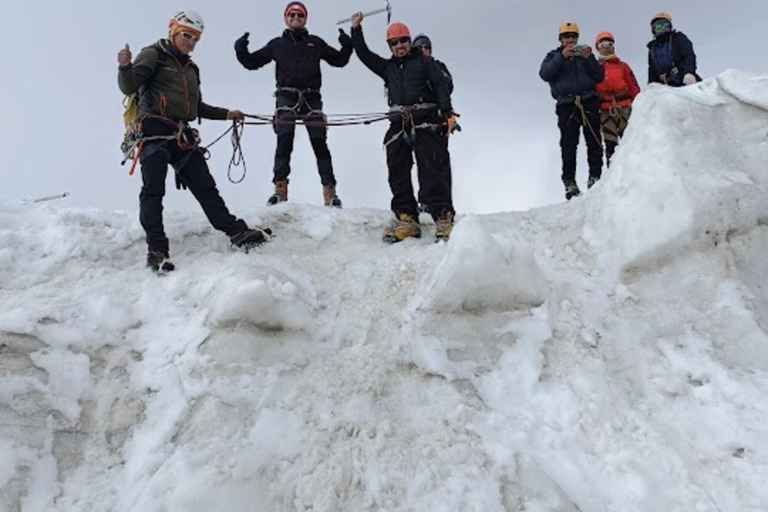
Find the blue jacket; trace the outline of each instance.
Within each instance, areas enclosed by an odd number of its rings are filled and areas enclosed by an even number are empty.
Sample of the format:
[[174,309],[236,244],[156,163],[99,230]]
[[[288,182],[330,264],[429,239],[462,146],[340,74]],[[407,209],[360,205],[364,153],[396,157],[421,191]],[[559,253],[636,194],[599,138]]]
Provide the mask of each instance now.
[[548,53],[543,62],[539,73],[541,78],[550,84],[552,97],[556,99],[558,105],[573,103],[576,96],[581,96],[583,100],[597,97],[596,85],[604,80],[605,72],[593,54],[586,59],[579,57],[565,58],[562,54],[562,46]]
[[[691,40],[684,33],[674,30],[658,36],[648,43],[649,55],[649,62],[648,83],[665,83],[671,86],[682,86],[684,75],[690,73],[697,77],[697,81],[701,81],[701,77],[697,73],[697,66],[696,57]],[[666,59],[672,61],[665,64],[671,69],[659,69],[666,66],[661,62],[657,62],[659,55],[664,55],[661,50],[665,50],[669,55],[665,55]]]

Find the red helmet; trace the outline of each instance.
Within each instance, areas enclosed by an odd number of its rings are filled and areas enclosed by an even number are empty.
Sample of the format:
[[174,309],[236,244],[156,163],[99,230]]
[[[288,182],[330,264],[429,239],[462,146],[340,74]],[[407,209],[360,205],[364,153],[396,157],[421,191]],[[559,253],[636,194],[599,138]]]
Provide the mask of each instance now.
[[616,42],[614,37],[612,33],[607,31],[605,31],[598,34],[595,41],[595,46],[599,43],[604,40],[609,40],[614,43]]
[[410,31],[406,25],[402,23],[397,22],[392,24],[388,27],[386,37],[387,40],[397,39],[403,37],[411,37]]

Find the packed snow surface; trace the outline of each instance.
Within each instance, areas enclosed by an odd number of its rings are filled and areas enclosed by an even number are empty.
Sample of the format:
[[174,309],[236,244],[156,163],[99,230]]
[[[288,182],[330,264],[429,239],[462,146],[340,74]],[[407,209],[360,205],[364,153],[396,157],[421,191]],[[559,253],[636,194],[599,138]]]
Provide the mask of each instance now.
[[379,240],[390,214],[380,210],[339,210],[291,203],[239,213],[251,223],[271,226],[278,235],[270,244],[248,254],[231,250],[225,237],[209,227],[201,212],[166,211],[166,226],[177,271],[158,278],[144,267],[145,244],[136,213],[57,208],[53,205],[0,202],[0,512],[234,512],[311,511],[744,512],[768,509],[768,78],[731,71],[682,90],[651,86],[636,101],[631,125],[611,167],[597,186],[571,202],[521,213],[460,216],[449,244],[433,244],[427,217],[424,238],[386,247]]

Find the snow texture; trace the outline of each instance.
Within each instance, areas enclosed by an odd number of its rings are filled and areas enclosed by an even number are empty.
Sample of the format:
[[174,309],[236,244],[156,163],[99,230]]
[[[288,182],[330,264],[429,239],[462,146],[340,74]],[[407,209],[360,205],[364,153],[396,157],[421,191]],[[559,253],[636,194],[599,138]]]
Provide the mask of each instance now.
[[651,86],[637,99],[631,125],[604,179],[583,196],[566,203],[522,213],[459,217],[450,243],[431,243],[432,224],[424,218],[425,238],[385,247],[379,240],[391,214],[374,210],[339,210],[289,203],[246,213],[250,223],[272,226],[278,237],[249,255],[231,250],[225,237],[208,226],[201,212],[165,212],[176,271],[160,278],[144,268],[144,237],[135,212],[57,209],[50,205],[0,202],[0,512],[204,512],[350,511],[703,512],[768,510],[768,198],[768,78],[732,71],[680,90]]

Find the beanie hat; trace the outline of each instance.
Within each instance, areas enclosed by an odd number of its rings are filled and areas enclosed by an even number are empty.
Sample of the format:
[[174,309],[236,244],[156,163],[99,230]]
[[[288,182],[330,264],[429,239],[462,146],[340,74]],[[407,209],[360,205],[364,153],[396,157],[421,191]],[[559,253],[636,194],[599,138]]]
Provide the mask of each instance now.
[[287,6],[284,12],[284,17],[286,17],[293,11],[298,11],[304,14],[305,17],[307,17],[308,13],[306,6],[302,2],[298,1],[291,1]]

